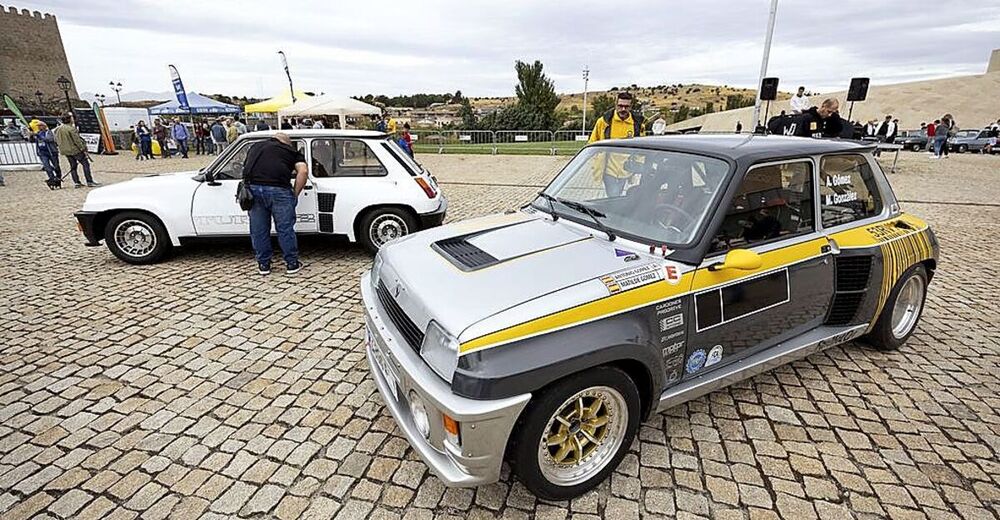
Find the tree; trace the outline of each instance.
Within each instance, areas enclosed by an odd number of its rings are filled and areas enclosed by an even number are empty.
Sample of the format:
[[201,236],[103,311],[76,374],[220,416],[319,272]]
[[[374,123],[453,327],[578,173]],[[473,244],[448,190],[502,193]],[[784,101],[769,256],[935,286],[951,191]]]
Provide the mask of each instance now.
[[605,93],[601,93],[593,97],[591,103],[591,107],[594,118],[600,117],[608,111],[613,109],[615,105],[615,98],[610,95]]
[[559,102],[559,97],[555,94],[554,83],[543,73],[543,64],[537,60],[530,64],[518,60],[515,64],[515,69],[518,79],[518,84],[515,89],[518,100],[518,107],[522,110],[536,114],[537,118],[533,117],[529,119],[540,123],[524,129],[550,129],[553,125],[555,118],[555,110]]
[[755,98],[751,96],[744,96],[740,94],[732,94],[726,96],[726,110],[730,110],[755,105]]
[[462,94],[461,90],[457,90],[453,96],[450,102],[454,104],[458,104],[463,103],[464,99],[465,99]]
[[461,107],[456,115],[462,119],[462,129],[472,130],[477,128],[478,123],[475,112],[471,104],[470,100],[466,98],[462,98],[461,103]]
[[711,102],[707,102],[704,111],[706,114],[715,112],[714,103],[710,101]]

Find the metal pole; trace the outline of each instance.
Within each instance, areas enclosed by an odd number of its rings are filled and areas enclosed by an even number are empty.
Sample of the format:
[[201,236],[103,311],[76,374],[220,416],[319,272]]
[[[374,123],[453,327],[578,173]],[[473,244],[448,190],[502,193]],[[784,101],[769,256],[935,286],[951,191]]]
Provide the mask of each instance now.
[[582,133],[586,135],[587,129],[587,124],[586,126],[587,118],[587,98],[589,78],[589,67],[585,65],[585,67],[583,70],[583,78],[585,83],[583,95],[583,114]]
[[759,121],[761,103],[761,97],[760,97],[762,82],[767,72],[767,68],[775,21],[778,0],[771,0],[770,10],[762,60],[757,86],[757,93],[753,115],[754,132],[761,121]]
[[282,63],[287,76],[289,82],[291,99],[293,104],[296,102],[292,80],[286,57],[283,51],[278,50],[278,53],[281,57]]

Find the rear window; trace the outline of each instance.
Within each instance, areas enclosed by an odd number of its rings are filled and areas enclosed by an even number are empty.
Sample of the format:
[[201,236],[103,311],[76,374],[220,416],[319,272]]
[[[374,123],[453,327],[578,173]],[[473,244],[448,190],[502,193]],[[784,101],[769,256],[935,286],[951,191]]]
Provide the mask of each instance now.
[[822,223],[824,227],[832,227],[875,216],[882,212],[883,205],[874,174],[866,158],[861,155],[837,155],[822,158],[820,169],[820,198]]

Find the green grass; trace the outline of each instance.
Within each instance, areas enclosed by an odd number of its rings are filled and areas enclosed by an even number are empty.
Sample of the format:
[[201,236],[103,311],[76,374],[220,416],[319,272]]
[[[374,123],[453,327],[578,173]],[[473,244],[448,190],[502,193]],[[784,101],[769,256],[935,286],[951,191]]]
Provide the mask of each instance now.
[[[495,145],[490,143],[474,144],[445,144],[443,153],[450,154],[492,154],[495,146],[498,154],[527,155],[551,155],[551,149],[555,147],[557,155],[572,155],[579,151],[586,143],[574,141],[558,141],[554,142],[531,142],[499,143]],[[414,152],[419,153],[438,153],[439,148],[437,144],[430,143],[422,144],[418,142],[414,144]]]

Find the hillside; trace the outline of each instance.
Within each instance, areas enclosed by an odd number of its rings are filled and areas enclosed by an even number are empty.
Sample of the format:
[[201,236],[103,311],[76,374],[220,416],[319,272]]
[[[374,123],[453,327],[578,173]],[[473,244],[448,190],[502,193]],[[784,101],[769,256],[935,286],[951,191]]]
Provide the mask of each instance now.
[[[679,84],[677,85],[663,85],[655,87],[639,87],[634,85],[624,89],[635,95],[644,102],[647,109],[657,108],[665,111],[683,105],[693,108],[703,108],[712,103],[714,110],[724,109],[728,95],[740,95],[753,99],[756,94],[754,89],[702,84]],[[512,103],[517,99],[512,97],[470,98],[475,108],[489,111],[505,104]],[[561,93],[558,109],[571,110],[573,106],[581,110],[583,102],[583,93]],[[588,92],[588,105],[594,97],[601,94],[616,95],[618,90]],[[779,99],[789,99],[792,94],[779,91]]]

